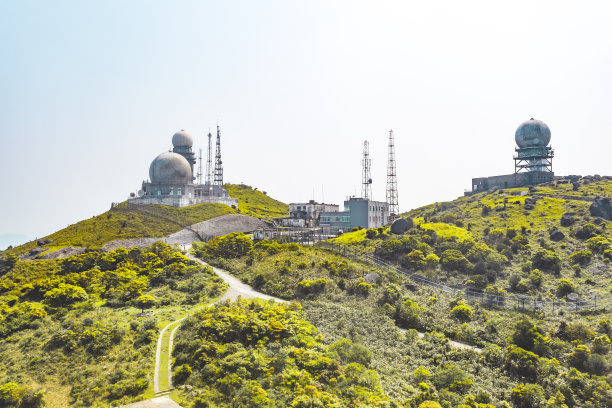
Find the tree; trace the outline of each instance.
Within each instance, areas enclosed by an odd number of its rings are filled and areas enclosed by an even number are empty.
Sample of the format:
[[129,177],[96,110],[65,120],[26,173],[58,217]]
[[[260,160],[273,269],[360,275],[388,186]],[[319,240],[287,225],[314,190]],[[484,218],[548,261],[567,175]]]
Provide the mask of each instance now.
[[516,408],[533,408],[540,407],[543,400],[543,394],[542,390],[540,386],[536,384],[518,384],[511,392],[511,399],[514,404]]
[[522,349],[530,351],[534,351],[538,345],[546,344],[548,342],[548,338],[544,336],[545,332],[526,317],[516,323],[514,331],[512,335],[512,342]]
[[57,287],[46,292],[44,296],[46,300],[53,305],[58,306],[65,306],[73,303],[87,300],[89,297],[84,289],[78,286],[68,284],[60,283]]
[[144,309],[152,307],[155,303],[155,297],[151,295],[140,295],[136,300],[136,304],[140,307],[142,312],[144,313]]

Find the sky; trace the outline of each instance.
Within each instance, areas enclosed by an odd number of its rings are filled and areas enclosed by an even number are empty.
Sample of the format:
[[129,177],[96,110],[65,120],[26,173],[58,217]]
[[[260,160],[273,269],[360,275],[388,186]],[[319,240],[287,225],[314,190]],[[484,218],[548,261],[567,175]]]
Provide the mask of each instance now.
[[112,202],[124,201],[148,176],[149,163],[160,153],[170,149],[172,133],[183,128],[196,138],[195,148],[204,147],[208,130],[221,126],[225,182],[249,184],[286,203],[312,199],[339,204],[361,191],[361,155],[364,139],[370,142],[374,199],[385,201],[388,131],[394,130],[400,211],[455,198],[471,187],[471,178],[513,173],[514,133],[519,124],[532,117],[546,122],[551,130],[555,174],[612,175],[612,23],[612,7],[607,1],[536,1],[292,1],[34,1],[0,1],[0,234],[20,234],[37,238],[109,209]]

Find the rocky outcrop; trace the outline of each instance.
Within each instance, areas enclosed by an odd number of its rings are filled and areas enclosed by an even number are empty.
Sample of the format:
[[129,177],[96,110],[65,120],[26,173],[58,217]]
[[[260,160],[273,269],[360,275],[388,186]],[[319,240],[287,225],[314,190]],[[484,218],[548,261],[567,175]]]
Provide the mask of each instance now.
[[572,213],[566,213],[561,217],[560,222],[561,226],[566,227],[568,227],[574,224],[575,223],[575,219],[573,217],[574,214]]
[[589,208],[590,214],[595,217],[599,217],[603,218],[607,220],[612,220],[612,206],[609,198],[596,198],[593,202]]
[[558,242],[564,239],[565,238],[565,234],[562,231],[556,230],[550,234],[550,239],[553,241]]
[[411,228],[412,228],[413,224],[412,219],[400,218],[394,221],[391,226],[391,232],[394,234],[399,235],[403,234]]

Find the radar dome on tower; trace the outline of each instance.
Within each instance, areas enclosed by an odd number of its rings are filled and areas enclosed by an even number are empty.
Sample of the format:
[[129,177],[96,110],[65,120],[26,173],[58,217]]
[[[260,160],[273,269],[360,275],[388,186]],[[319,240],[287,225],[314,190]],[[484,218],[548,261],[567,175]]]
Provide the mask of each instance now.
[[172,138],[172,143],[174,147],[187,147],[191,148],[193,145],[193,137],[186,131],[181,129],[181,130],[175,133]]
[[531,119],[522,123],[517,129],[515,133],[515,139],[516,143],[520,148],[537,147],[547,147],[551,139],[551,132],[548,126],[544,122],[531,118]]

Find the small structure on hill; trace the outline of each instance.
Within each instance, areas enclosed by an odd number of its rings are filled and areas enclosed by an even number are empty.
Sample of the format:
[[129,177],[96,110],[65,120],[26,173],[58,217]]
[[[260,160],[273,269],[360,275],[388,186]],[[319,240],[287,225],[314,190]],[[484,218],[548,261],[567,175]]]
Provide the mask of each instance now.
[[[217,126],[216,158],[214,180],[209,173],[204,184],[195,184],[194,167],[196,159],[192,149],[193,145],[193,138],[188,132],[181,130],[175,133],[172,138],[173,149],[157,156],[152,162],[149,169],[150,180],[143,181],[141,190],[128,199],[128,203],[140,205],[159,204],[180,207],[203,203],[218,203],[237,206],[239,201],[230,197],[228,192],[223,187],[223,171],[220,150],[220,130]],[[209,132],[209,158],[211,155],[211,136]]]
[[551,138],[551,132],[549,128],[544,122],[532,118],[520,124],[515,133],[515,141],[517,145],[514,158],[516,171],[512,174],[479,178],[472,178],[472,189],[464,194],[471,195],[480,192],[490,190],[528,186],[552,181],[554,177],[552,166],[552,160],[554,156],[554,150],[549,145]]

